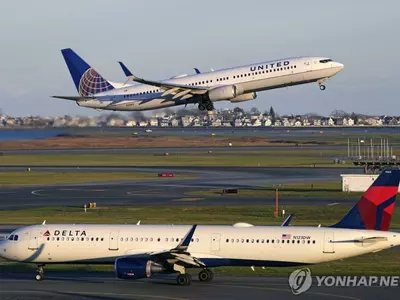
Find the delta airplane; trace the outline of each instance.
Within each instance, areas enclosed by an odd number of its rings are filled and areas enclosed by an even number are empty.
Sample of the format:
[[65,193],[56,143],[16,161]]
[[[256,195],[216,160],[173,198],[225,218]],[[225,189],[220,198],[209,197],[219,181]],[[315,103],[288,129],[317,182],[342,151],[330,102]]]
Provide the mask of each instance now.
[[211,281],[214,275],[209,268],[223,266],[254,266],[277,267],[313,264],[341,259],[378,251],[400,245],[400,234],[388,231],[399,187],[400,169],[383,171],[354,207],[336,224],[330,227],[321,227],[287,226],[290,220],[279,226],[255,226],[245,223],[238,223],[232,226],[222,225],[131,225],[96,225],[46,224],[23,227],[13,232],[8,239],[0,244],[0,256],[8,260],[27,263],[34,263],[38,265],[36,280],[43,280],[44,264],[69,263],[100,264],[114,264],[116,275],[121,279],[138,279],[150,277],[153,273],[178,273],[177,280],[178,285],[189,285],[192,277],[186,272],[187,268],[200,268],[199,281]]
[[[231,68],[202,73],[196,69],[196,74],[192,75],[185,74],[176,76],[166,80],[159,81],[147,80],[133,75],[123,63],[119,62],[125,73],[128,77],[128,81],[124,83],[114,83],[105,79],[71,49],[62,49],[62,53],[75,85],[80,96],[52,96],[56,98],[76,101],[79,106],[100,110],[129,111],[151,110],[179,105],[196,104],[200,110],[214,110],[214,102],[226,100],[233,103],[254,100],[257,96],[257,92],[296,85],[317,82],[321,90],[325,90],[323,83],[339,72],[344,68],[343,64],[324,57],[302,57],[281,59]],[[128,83],[130,80],[139,84]]]

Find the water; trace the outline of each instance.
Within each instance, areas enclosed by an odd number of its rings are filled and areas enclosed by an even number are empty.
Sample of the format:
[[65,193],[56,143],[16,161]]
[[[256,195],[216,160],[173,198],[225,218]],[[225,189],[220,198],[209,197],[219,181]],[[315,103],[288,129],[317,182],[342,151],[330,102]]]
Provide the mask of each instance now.
[[284,139],[308,137],[326,135],[335,135],[339,136],[343,135],[362,134],[379,136],[386,134],[400,133],[400,128],[383,127],[371,128],[356,127],[352,128],[285,128],[281,127],[277,128],[266,127],[254,128],[225,128],[199,127],[173,128],[153,127],[151,133],[144,133],[147,128],[133,127],[128,127],[124,128],[70,128],[28,129],[4,129],[0,130],[0,141],[26,140],[43,139],[65,134],[78,135],[94,135],[106,133],[131,135],[133,133],[152,135],[176,135],[180,136],[184,135],[197,136],[211,135],[213,133],[217,135],[225,135],[229,136],[233,135],[242,136],[262,136],[274,139]]
[[0,130],[0,141],[6,141],[25,140],[44,139],[52,137],[59,135],[65,134],[65,130],[61,129],[3,129],[5,130]]

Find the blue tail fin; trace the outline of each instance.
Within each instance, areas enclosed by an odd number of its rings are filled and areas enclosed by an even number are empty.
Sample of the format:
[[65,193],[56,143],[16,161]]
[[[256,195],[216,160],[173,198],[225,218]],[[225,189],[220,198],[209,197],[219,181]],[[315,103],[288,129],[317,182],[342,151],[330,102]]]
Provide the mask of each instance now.
[[82,96],[87,96],[114,89],[110,82],[106,80],[89,65],[71,49],[70,48],[61,50],[63,56],[78,92]]
[[368,189],[354,207],[336,224],[331,227],[338,228],[361,229],[388,231],[389,230],[391,218],[394,210],[396,197],[399,190],[400,174],[400,169],[394,169],[392,170],[384,170]]

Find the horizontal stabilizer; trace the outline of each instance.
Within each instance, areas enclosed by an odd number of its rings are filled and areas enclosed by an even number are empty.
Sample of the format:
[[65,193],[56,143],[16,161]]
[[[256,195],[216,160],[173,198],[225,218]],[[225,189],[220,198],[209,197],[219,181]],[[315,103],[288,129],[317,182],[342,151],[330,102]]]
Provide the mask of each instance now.
[[62,99],[74,101],[75,101],[92,100],[96,98],[92,97],[88,97],[78,96],[52,96],[52,98]]

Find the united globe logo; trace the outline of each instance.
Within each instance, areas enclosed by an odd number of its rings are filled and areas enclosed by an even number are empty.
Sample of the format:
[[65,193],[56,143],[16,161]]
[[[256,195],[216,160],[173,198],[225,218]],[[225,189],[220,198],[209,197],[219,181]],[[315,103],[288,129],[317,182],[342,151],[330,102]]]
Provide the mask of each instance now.
[[79,83],[79,94],[82,96],[87,96],[95,94],[113,89],[113,86],[107,81],[98,73],[92,68],[89,68],[82,76]]

